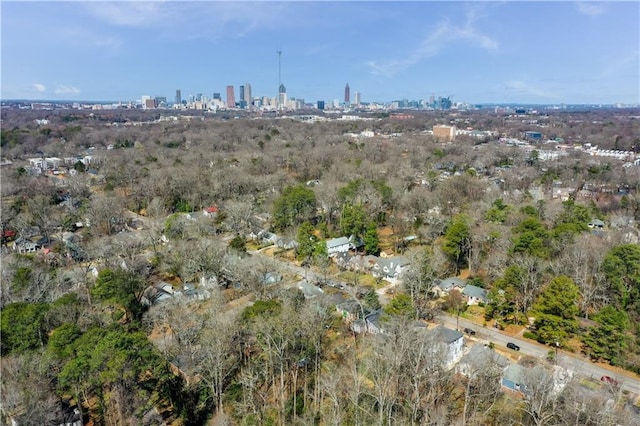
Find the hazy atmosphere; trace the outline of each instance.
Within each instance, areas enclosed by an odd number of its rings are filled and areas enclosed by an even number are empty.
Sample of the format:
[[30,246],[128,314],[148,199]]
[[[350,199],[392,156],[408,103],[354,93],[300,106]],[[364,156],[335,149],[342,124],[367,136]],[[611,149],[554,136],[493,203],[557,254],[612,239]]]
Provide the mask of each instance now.
[[182,88],[184,94],[219,92],[227,85],[252,81],[254,93],[274,97],[278,86],[276,50],[282,49],[282,80],[291,96],[309,101],[338,99],[346,82],[361,93],[364,102],[427,97],[433,94],[467,102],[574,103],[639,103],[639,2],[208,2],[2,2],[2,99],[134,100],[143,95],[171,96],[176,88]]

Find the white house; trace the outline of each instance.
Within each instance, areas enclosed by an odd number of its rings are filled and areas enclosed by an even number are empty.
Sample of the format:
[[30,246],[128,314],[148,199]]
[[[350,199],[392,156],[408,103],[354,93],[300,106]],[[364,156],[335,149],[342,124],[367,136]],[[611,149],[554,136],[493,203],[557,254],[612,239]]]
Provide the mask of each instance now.
[[350,246],[349,238],[345,237],[341,237],[332,239],[326,241],[328,255],[330,256],[337,253],[343,253],[348,251]]
[[452,290],[456,289],[460,291],[464,289],[466,285],[466,281],[460,278],[455,277],[451,277],[440,281],[434,288],[434,292],[440,297],[448,295]]
[[463,334],[456,330],[453,330],[443,326],[439,326],[430,331],[435,341],[443,350],[445,364],[447,368],[453,367],[461,358],[463,354],[463,340],[464,342]]
[[462,291],[462,294],[466,297],[468,305],[476,305],[479,303],[488,303],[488,294],[486,290],[480,287],[468,284],[466,285]]

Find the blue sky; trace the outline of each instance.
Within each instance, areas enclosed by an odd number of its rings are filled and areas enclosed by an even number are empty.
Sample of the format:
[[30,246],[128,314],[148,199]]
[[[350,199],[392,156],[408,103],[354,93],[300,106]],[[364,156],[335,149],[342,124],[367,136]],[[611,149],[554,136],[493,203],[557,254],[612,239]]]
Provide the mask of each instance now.
[[191,94],[225,92],[225,86],[251,83],[253,95],[276,95],[278,78],[277,48],[282,50],[282,79],[289,96],[308,101],[342,99],[346,82],[365,102],[452,96],[454,101],[477,103],[640,103],[640,2],[620,2],[308,2],[216,2],[212,1],[190,2],[15,2],[1,1],[1,95],[3,99],[134,100],[144,95],[174,97],[176,89],[181,89],[183,99]]

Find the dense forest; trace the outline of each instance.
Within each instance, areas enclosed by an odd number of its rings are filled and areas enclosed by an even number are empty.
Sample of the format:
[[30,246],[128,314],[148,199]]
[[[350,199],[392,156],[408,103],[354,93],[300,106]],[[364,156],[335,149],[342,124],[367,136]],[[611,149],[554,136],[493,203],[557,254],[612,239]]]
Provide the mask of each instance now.
[[[168,424],[309,425],[413,424],[640,425],[637,396],[614,385],[590,389],[576,377],[558,392],[548,368],[523,354],[518,361],[531,364],[522,380],[528,390],[519,395],[503,391],[500,364],[493,358],[469,374],[449,366],[424,326],[442,314],[460,316],[499,330],[521,330],[524,338],[548,346],[550,364],[555,350],[620,369],[637,380],[640,369],[640,166],[607,157],[592,156],[574,147],[589,144],[605,149],[640,152],[640,115],[637,110],[557,111],[525,118],[484,112],[429,112],[404,121],[379,114],[360,120],[302,122],[293,117],[229,117],[210,115],[169,117],[156,111],[39,111],[2,109],[2,193],[1,392],[0,421],[4,424]],[[357,255],[409,259],[410,265],[391,285],[385,279],[337,264],[327,251],[328,239],[351,236]],[[355,319],[380,309],[385,334],[358,334],[336,309],[337,303],[356,301]],[[444,296],[435,291],[440,280],[457,276],[487,291],[487,302],[471,308],[456,291]],[[466,135],[442,144],[429,132],[435,124],[455,124],[458,128],[489,130],[499,136],[479,139]],[[294,284],[307,276],[323,277],[323,297],[309,297]],[[503,142],[533,128],[544,133],[547,143],[512,145]],[[29,159],[61,158],[50,170]],[[570,154],[547,160],[540,153],[565,149]],[[374,137],[357,136],[369,129]],[[327,285],[332,279],[347,285]]]

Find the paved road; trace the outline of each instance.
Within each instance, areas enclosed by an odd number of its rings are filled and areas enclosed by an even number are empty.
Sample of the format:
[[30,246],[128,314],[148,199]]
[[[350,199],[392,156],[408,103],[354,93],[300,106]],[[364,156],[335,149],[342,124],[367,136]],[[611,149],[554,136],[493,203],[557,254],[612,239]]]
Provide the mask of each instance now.
[[[521,348],[517,355],[527,355],[542,359],[546,359],[551,348],[541,344],[515,336],[511,336],[498,329],[484,327],[465,319],[443,313],[434,320],[450,328],[462,330],[466,327],[476,331],[476,335],[471,339],[481,343],[487,343],[492,342],[505,348],[508,342],[513,342]],[[615,378],[623,389],[640,396],[640,377],[630,372],[621,372],[605,368],[592,363],[588,360],[559,349],[557,363],[562,367],[573,370],[576,375],[598,379],[605,375]],[[253,251],[250,253],[266,257],[280,265],[285,270],[306,278],[311,283],[325,280],[324,274],[315,272],[309,268],[300,267],[289,262],[265,255],[259,251]],[[349,283],[327,276],[330,281],[344,286],[343,294],[354,297],[348,290],[352,288]],[[385,305],[389,299],[385,293],[386,289],[395,287],[391,284],[377,291],[381,303]]]
[[[476,335],[471,339],[483,343],[492,342],[497,345],[503,346],[507,352],[506,344],[511,341],[520,347],[519,355],[528,355],[543,359],[547,357],[550,347],[516,336],[511,336],[497,329],[484,327],[463,318],[458,318],[446,314],[442,314],[435,320],[450,328],[462,330],[466,327],[476,331]],[[605,368],[563,350],[558,350],[558,365],[574,371],[576,375],[598,379],[605,375],[615,378],[623,389],[640,396],[640,379],[629,372],[624,373]]]

